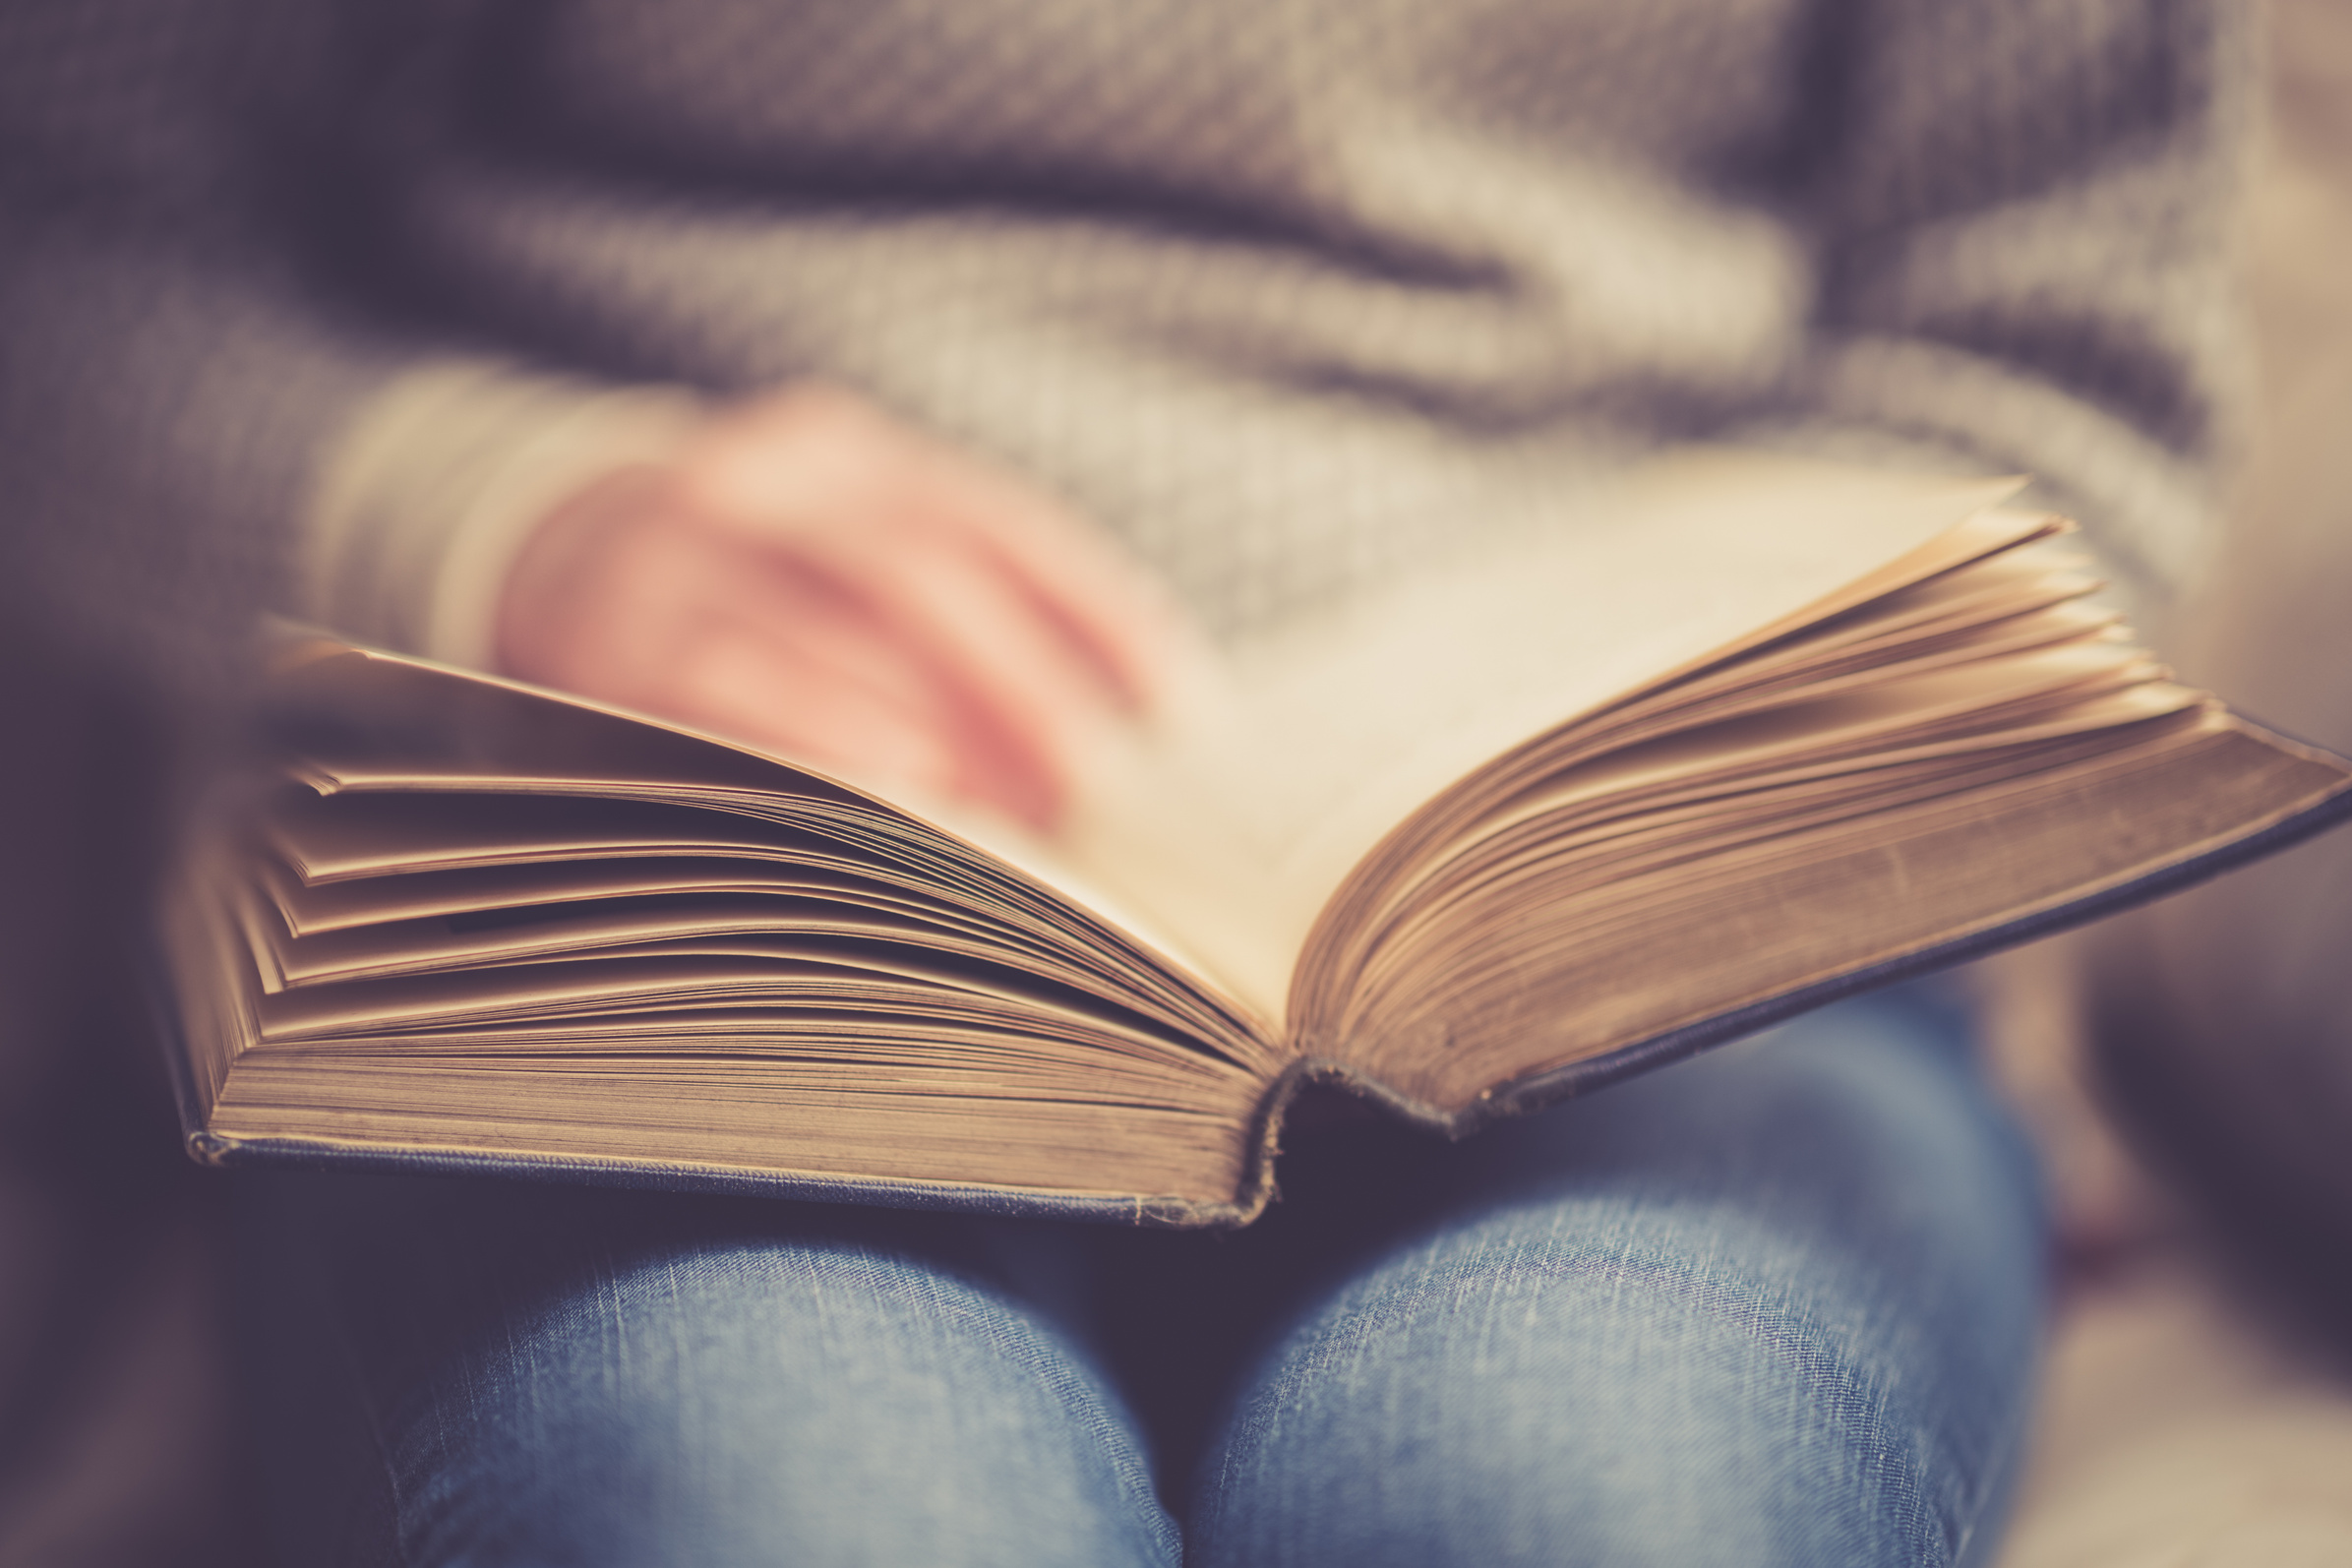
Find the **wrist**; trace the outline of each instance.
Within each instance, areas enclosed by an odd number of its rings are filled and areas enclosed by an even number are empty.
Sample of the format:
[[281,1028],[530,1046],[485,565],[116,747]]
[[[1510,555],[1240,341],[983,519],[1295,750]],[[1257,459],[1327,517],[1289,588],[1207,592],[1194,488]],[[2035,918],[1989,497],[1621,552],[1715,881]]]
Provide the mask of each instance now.
[[301,613],[362,640],[473,668],[495,666],[505,580],[549,514],[607,476],[667,460],[704,420],[701,400],[684,390],[660,387],[614,388],[536,374],[487,361],[452,360],[430,365],[404,376],[365,409],[330,454],[307,516],[309,562]]

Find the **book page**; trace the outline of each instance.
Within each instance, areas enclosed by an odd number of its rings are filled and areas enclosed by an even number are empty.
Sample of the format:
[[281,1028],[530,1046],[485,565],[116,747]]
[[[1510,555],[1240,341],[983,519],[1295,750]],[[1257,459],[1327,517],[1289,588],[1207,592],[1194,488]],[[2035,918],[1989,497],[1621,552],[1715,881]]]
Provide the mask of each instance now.
[[1176,999],[1209,1047],[1269,1060],[1270,1027],[1142,911],[1093,889],[1053,851],[1004,819],[950,804],[886,799],[875,787],[644,714],[401,655],[355,648],[328,635],[303,635],[276,649],[275,709],[299,756],[293,772],[319,794],[354,797],[378,809],[354,812],[348,800],[323,817],[288,805],[270,823],[276,849],[304,878],[542,863],[552,858],[724,855],[828,868],[928,894],[1003,928],[1009,938],[1046,930],[1055,944],[1090,953],[1121,986]]
[[1543,532],[1505,539],[1444,569],[1339,607],[1234,655],[1223,703],[1191,716],[1188,728],[1136,747],[1089,795],[1059,849],[1087,879],[1150,914],[1251,1005],[1280,1018],[1293,967],[1310,926],[1347,874],[1391,828],[1447,785],[1516,745],[1678,670],[1795,624],[1836,594],[2015,494],[2021,480],[1950,480],[1853,470],[1762,453],[1700,450],[1652,465]]
[[[1205,980],[1278,1034],[1304,933],[1346,874],[1384,834],[1439,791],[1506,750],[1664,675],[1783,627],[2014,491],[2017,481],[1957,481],[1866,472],[1759,453],[1699,451],[1651,465],[1538,532],[1507,537],[1402,583],[1341,603],[1234,653],[1219,685],[1150,731],[1108,746],[1064,831],[1047,843],[1002,818],[948,801],[889,800],[839,770],[810,768],[645,716],[391,655],[346,659],[342,643],[288,644],[279,667],[327,711],[366,721],[311,750],[324,790],[508,791],[540,797],[510,844],[468,843],[475,864],[538,850],[566,797],[616,794],[747,811],[783,829],[883,833],[884,858],[931,862],[961,841],[1160,958],[1171,971]],[[695,834],[659,848],[693,854]]]

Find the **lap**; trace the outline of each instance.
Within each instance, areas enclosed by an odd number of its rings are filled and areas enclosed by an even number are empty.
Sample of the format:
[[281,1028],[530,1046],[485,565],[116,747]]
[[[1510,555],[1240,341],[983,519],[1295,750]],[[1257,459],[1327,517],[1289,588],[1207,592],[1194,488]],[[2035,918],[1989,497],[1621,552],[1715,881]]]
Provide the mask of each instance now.
[[1956,1559],[1994,1506],[2020,1438],[2038,1327],[2038,1204],[2023,1154],[1933,1015],[1879,1005],[1848,1008],[1481,1138],[1438,1170],[1430,1214],[1307,1299],[1245,1381],[1201,1470],[1190,1534],[1199,1560],[1214,1562],[1945,1563]]
[[289,1562],[739,1564],[768,1561],[1096,1564],[1174,1562],[1176,1541],[1123,1405],[1055,1314],[1009,1287],[985,1234],[933,1217],[410,1178],[308,1178],[248,1194],[253,1245],[271,1299],[255,1302],[253,1360],[270,1389],[273,1501]]
[[1451,1148],[1384,1130],[1335,1137],[1285,1162],[1290,1200],[1238,1237],[1175,1236],[455,1182],[308,1178],[258,1200],[256,1275],[268,1290],[278,1432],[347,1430],[278,1462],[291,1495],[325,1499],[306,1538],[355,1561],[396,1537],[405,1561],[1175,1561],[1177,1531],[1153,1489],[1187,1502],[1189,1554],[1198,1561],[1948,1561],[1983,1517],[2021,1421],[2035,1311],[2033,1200],[2014,1141],[1958,1057],[1915,1010],[1852,1007]]

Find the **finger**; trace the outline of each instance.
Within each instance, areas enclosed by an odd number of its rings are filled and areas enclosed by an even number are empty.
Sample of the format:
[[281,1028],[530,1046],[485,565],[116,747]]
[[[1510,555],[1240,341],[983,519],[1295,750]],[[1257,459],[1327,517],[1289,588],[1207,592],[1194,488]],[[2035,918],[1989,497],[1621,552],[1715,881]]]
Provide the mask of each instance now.
[[845,763],[863,775],[878,770],[933,788],[955,788],[1042,828],[1051,827],[1069,792],[1068,747],[979,694],[965,674],[946,669],[935,641],[909,635],[905,624],[798,560],[763,559],[742,552],[697,600],[700,645],[669,662],[683,701],[724,718],[729,732]]
[[696,689],[697,661],[723,640],[757,639],[770,662],[799,671],[796,695],[803,704],[828,699],[906,715],[904,723],[936,725],[941,701],[924,662],[911,651],[880,644],[873,633],[874,617],[834,593],[812,591],[806,579],[773,573],[764,557],[654,507],[602,533],[600,548],[575,554],[570,572],[539,596],[560,610],[541,636],[509,663],[517,674],[670,717],[698,723],[723,710],[732,732],[771,741],[784,732],[773,714],[748,720],[739,699],[741,682],[719,682],[734,694],[727,702]]
[[666,485],[605,484],[555,519],[518,569],[502,608],[502,663],[513,674],[712,730],[864,778],[895,778],[929,789],[959,788],[1039,826],[1049,826],[1066,791],[1051,746],[999,718],[963,681],[943,678],[938,650],[904,634],[897,620],[876,614],[872,595],[844,592],[838,582],[763,543],[759,549],[705,528]]
[[1053,630],[1086,678],[1104,687],[1120,708],[1148,708],[1160,697],[1190,649],[1182,620],[1165,594],[1095,530],[1046,494],[1007,472],[910,430],[873,406],[834,389],[798,388],[744,406],[715,424],[682,464],[687,492],[717,525],[755,532],[824,531],[841,521],[853,535],[878,517],[933,527],[980,545],[993,567],[1028,600],[1030,613]]
[[1165,696],[1182,663],[1194,656],[1186,623],[1165,591],[1096,529],[1044,494],[984,464],[937,452],[916,471],[917,507],[966,536],[1081,660],[1089,673],[1130,710],[1150,709]]
[[1116,721],[1105,692],[1030,601],[960,534],[950,530],[902,523],[799,540],[784,569],[820,577],[871,614],[880,634],[920,655],[935,688],[947,694],[960,731],[985,754],[1016,758],[1019,770],[1068,781],[1082,771],[1105,727]]
[[868,694],[833,680],[826,661],[798,658],[798,649],[779,650],[769,638],[733,631],[707,638],[682,670],[681,717],[884,794],[959,795],[993,808],[1043,832],[1052,830],[1067,803],[1063,783],[1024,754],[1003,747],[992,732],[972,732],[952,716],[919,717],[902,707],[868,700]]
[[898,783],[935,792],[954,788],[960,771],[938,727],[921,721],[894,704],[873,701],[869,693],[837,682],[821,663],[801,658],[749,629],[733,627],[701,635],[675,668],[676,708],[681,718],[849,779],[884,787]]

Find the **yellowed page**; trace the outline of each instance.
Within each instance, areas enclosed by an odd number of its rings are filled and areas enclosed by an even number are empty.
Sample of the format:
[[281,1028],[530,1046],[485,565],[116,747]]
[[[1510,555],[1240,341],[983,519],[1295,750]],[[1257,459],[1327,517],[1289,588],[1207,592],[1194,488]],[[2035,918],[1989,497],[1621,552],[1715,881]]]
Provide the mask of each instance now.
[[1307,930],[1349,871],[1389,829],[1445,786],[1507,749],[1689,664],[1779,626],[2014,494],[2019,480],[1959,481],[1850,470],[1759,453],[1704,450],[1654,465],[1540,535],[1518,537],[1418,579],[1338,609],[1234,656],[1223,705],[1196,715],[1189,730],[1128,755],[1091,793],[1058,852],[1091,883],[1149,914],[1252,1007],[1278,1019]]
[[[546,797],[635,794],[750,811],[807,829],[855,818],[926,856],[946,850],[939,834],[974,845],[1167,960],[1172,970],[1204,978],[1279,1031],[1296,959],[1308,927],[1352,865],[1415,808],[1496,754],[1670,672],[1789,622],[2006,497],[2015,481],[1950,481],[1865,472],[1758,453],[1696,452],[1653,465],[1540,533],[1502,541],[1401,585],[1334,608],[1236,653],[1216,688],[1126,748],[1108,750],[1066,832],[1047,844],[1005,820],[947,802],[883,798],[855,777],[759,756],[655,720],[587,703],[518,709],[513,683],[476,679],[452,687],[416,660],[373,659],[376,670],[319,664],[312,678],[347,711],[382,706],[386,732],[466,736],[456,754],[418,760],[406,748],[322,760],[317,781],[324,789],[511,789]],[[529,845],[467,842],[477,864]]]
[[[292,857],[302,874],[399,865],[484,865],[537,858],[549,842],[598,837],[578,812],[599,802],[712,808],[747,819],[743,836],[714,833],[712,822],[683,823],[675,842],[635,845],[670,852],[757,848],[756,821],[775,825],[767,837],[823,841],[825,861],[887,878],[911,874],[941,897],[987,917],[1038,920],[1130,972],[1144,966],[1223,1020],[1216,1032],[1221,1043],[1260,1036],[1259,1055],[1274,1047],[1264,1018],[1236,1016],[1235,995],[1143,910],[1096,889],[1049,845],[1001,817],[950,802],[885,798],[880,784],[838,768],[828,771],[644,714],[316,635],[288,642],[280,651],[280,701],[332,714],[334,726],[303,749],[296,774],[323,793],[474,796],[441,827],[455,854],[433,854],[434,825],[412,820],[407,843],[387,862],[384,843],[344,842],[332,821],[305,827],[324,855]],[[484,810],[484,796],[513,796],[518,804]]]

